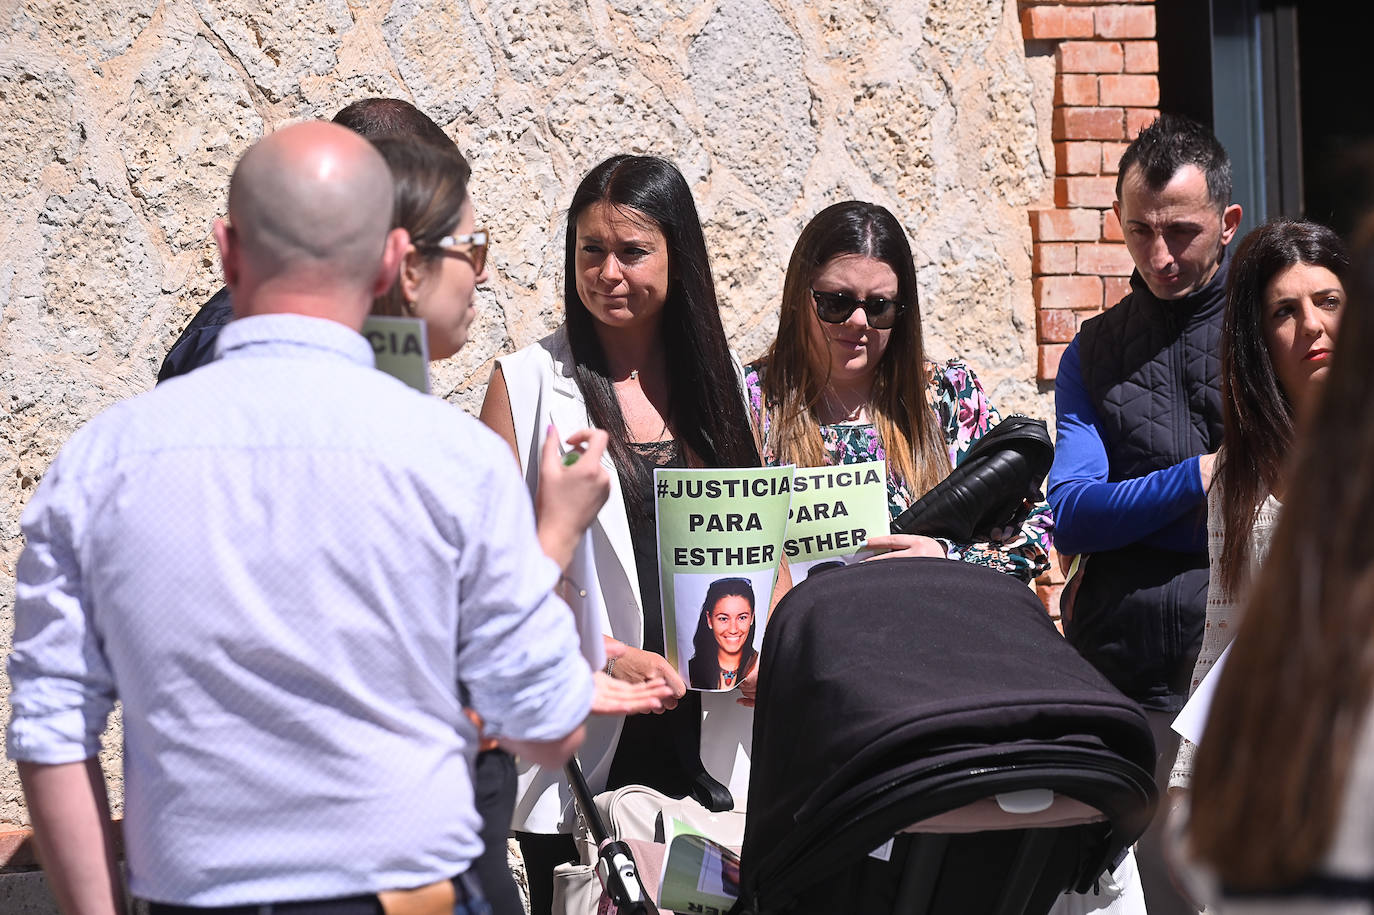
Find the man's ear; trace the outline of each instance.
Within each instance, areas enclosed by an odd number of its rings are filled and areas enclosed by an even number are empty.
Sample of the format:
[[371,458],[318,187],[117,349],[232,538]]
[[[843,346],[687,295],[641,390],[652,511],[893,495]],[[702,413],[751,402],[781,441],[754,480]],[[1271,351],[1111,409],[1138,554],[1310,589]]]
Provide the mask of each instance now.
[[1121,201],[1117,199],[1112,202],[1112,210],[1117,219],[1119,225],[1121,225]]
[[385,294],[396,280],[398,271],[406,251],[410,244],[408,232],[402,227],[390,230],[386,238],[382,259],[372,285],[371,297],[376,298]]
[[225,285],[232,290],[238,283],[241,268],[240,259],[241,253],[235,231],[226,219],[218,218],[214,221],[212,231],[220,256]]
[[1232,203],[1223,212],[1223,227],[1220,241],[1224,245],[1229,244],[1237,231],[1242,218],[1242,206]]

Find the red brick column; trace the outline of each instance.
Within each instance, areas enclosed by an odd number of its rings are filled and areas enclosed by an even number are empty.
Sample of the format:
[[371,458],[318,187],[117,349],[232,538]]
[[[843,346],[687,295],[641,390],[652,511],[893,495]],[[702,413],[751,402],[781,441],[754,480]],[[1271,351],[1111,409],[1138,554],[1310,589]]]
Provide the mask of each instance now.
[[1116,165],[1127,141],[1156,117],[1159,95],[1153,0],[1107,3],[1094,0],[1021,0],[1023,38],[1028,40],[1057,42],[1053,131],[1055,157],[1054,209],[1034,209],[1030,214],[1033,242],[1033,287],[1037,316],[1037,378],[1053,381],[1061,353],[1083,320],[1116,302],[1124,293],[1132,266],[1111,208],[1115,195]]
[[[1052,129],[1055,157],[1054,208],[1030,211],[1033,246],[1032,272],[1037,321],[1037,378],[1045,382],[1054,380],[1061,354],[1083,321],[1115,303],[1125,294],[1132,265],[1112,209],[1117,164],[1128,140],[1156,117],[1159,95],[1154,0],[1057,0],[1020,0],[1023,37],[1028,41],[1056,41],[1054,111]],[[1037,581],[1037,592],[1056,620],[1063,577],[1056,554],[1051,553],[1052,570]]]

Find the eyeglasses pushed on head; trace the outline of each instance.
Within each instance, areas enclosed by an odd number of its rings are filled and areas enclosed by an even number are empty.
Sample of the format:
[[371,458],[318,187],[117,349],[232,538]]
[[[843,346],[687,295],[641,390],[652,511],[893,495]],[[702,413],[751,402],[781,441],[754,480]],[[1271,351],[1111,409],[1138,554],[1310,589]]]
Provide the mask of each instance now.
[[875,329],[888,329],[894,326],[899,316],[907,307],[905,303],[882,297],[862,299],[840,292],[825,292],[813,289],[811,293],[815,302],[817,316],[824,322],[835,324],[844,323],[856,309],[863,308],[869,327]]

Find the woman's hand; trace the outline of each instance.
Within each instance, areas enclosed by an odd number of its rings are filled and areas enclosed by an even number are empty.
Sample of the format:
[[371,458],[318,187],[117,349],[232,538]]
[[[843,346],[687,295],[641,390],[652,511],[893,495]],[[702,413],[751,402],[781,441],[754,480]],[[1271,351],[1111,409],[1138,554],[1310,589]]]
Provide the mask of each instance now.
[[562,568],[566,568],[581,538],[608,497],[610,490],[610,474],[600,462],[609,440],[606,432],[594,429],[583,429],[571,436],[567,442],[580,457],[568,465],[560,452],[557,430],[550,424],[541,454],[540,475],[535,501],[538,536],[543,551]]
[[756,662],[748,675],[739,683],[739,696],[735,699],[739,705],[750,708],[755,706],[757,696],[759,663]]
[[938,541],[924,535],[896,534],[889,534],[867,538],[864,549],[888,550],[864,561],[903,557],[926,557],[947,558],[944,548]]
[[678,699],[685,695],[687,688],[681,677],[663,656],[616,642],[614,646],[607,644],[607,656],[613,660],[611,676],[618,680],[633,684],[640,684],[657,680],[665,683],[669,689],[669,693],[661,699],[662,707],[654,712],[675,708]]
[[602,671],[596,671],[594,675],[594,693],[591,710],[592,714],[603,715],[622,715],[663,712],[665,701],[671,699],[675,703],[672,688],[661,678],[645,680],[638,683],[632,683],[609,676]]

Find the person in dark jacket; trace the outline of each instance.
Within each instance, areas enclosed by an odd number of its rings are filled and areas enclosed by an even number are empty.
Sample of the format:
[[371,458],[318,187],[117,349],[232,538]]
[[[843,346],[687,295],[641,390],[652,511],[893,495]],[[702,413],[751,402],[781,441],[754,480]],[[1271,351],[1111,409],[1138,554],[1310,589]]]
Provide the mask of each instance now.
[[[1186,118],[1164,115],[1139,133],[1120,159],[1114,208],[1135,266],[1128,294],[1110,310],[1085,322],[1062,356],[1056,383],[1057,450],[1049,481],[1049,497],[1056,519],[1056,544],[1063,556],[1074,555],[1064,612],[1065,635],[1111,682],[1146,709],[1159,751],[1157,774],[1162,787],[1178,745],[1168,726],[1184,701],[1201,638],[1208,578],[1205,526],[1206,491],[1223,431],[1219,386],[1219,345],[1227,269],[1226,247],[1240,225],[1241,207],[1231,202],[1230,159],[1211,131]],[[1196,911],[1175,889],[1158,849],[1159,816],[1139,848],[1141,878],[1151,914]]]

